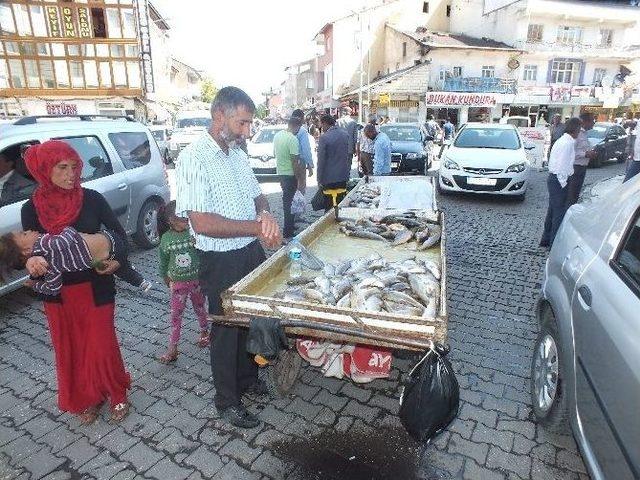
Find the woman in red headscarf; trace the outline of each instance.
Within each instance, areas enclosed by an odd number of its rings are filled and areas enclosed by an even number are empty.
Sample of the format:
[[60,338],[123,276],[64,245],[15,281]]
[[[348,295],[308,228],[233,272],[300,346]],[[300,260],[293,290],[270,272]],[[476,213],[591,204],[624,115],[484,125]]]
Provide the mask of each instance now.
[[[121,421],[128,414],[127,390],[130,386],[130,377],[125,369],[115,331],[114,318],[115,286],[112,273],[120,266],[116,260],[106,262],[102,271],[90,270],[63,274],[63,285],[59,296],[43,298],[54,350],[58,385],[58,405],[61,410],[81,415],[81,423],[90,424],[97,418],[101,406],[108,397],[111,407],[112,421]],[[99,192],[81,187],[82,161],[74,149],[62,141],[52,140],[39,145],[33,145],[26,151],[25,160],[27,167],[38,184],[30,200],[23,205],[21,213],[23,229],[55,234],[60,233],[64,227],[71,226],[81,233],[96,234],[103,226],[126,238],[126,234],[104,197]],[[37,256],[27,261],[27,267],[32,276],[42,275],[47,268]]]

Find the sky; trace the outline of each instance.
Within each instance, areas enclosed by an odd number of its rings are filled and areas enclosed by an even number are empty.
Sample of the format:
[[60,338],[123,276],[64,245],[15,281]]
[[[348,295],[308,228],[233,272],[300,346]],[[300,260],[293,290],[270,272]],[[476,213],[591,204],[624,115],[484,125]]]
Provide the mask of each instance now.
[[284,67],[313,57],[319,48],[311,40],[324,24],[349,12],[349,10],[361,8],[365,0],[326,0],[321,2],[302,0],[151,0],[170,25],[170,38],[174,57],[210,75],[218,87],[234,85],[244,89],[258,103],[265,101],[261,93],[279,85],[284,79]]

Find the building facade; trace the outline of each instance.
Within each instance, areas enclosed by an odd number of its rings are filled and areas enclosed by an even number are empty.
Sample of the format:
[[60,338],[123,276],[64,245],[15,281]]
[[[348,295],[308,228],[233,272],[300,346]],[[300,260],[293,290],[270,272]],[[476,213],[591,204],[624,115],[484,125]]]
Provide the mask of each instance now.
[[144,110],[140,100],[144,95],[147,79],[143,73],[144,63],[139,27],[141,11],[147,12],[145,0],[121,0],[114,2],[80,0],[74,1],[7,0],[0,3],[0,115],[9,116],[59,114],[123,114],[140,116]]

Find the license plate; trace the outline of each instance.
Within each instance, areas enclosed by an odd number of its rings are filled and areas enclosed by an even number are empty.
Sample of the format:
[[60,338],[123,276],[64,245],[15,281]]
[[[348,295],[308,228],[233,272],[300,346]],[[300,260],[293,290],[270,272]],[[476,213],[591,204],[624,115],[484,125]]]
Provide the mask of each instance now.
[[468,177],[467,179],[467,183],[471,185],[488,186],[495,186],[497,182],[496,179],[491,178],[473,177]]

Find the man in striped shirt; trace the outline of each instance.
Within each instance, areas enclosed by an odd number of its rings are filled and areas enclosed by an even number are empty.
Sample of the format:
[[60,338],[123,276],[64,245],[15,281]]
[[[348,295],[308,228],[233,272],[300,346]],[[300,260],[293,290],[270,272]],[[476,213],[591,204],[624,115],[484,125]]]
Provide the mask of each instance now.
[[[259,239],[269,248],[277,248],[283,240],[277,222],[269,211],[269,206],[250,167],[246,153],[238,147],[239,142],[249,137],[255,106],[250,97],[243,91],[235,87],[225,87],[219,91],[211,105],[212,124],[209,130],[181,152],[177,162],[176,177],[177,193],[175,214],[188,218],[200,259],[200,281],[208,300],[209,314],[224,315],[220,294],[264,262],[265,255]],[[214,402],[221,416],[233,425],[243,428],[253,428],[259,424],[257,418],[248,412],[241,402],[242,395],[257,384],[257,367],[246,351],[247,329],[213,324],[210,334],[211,365],[216,392]]]

